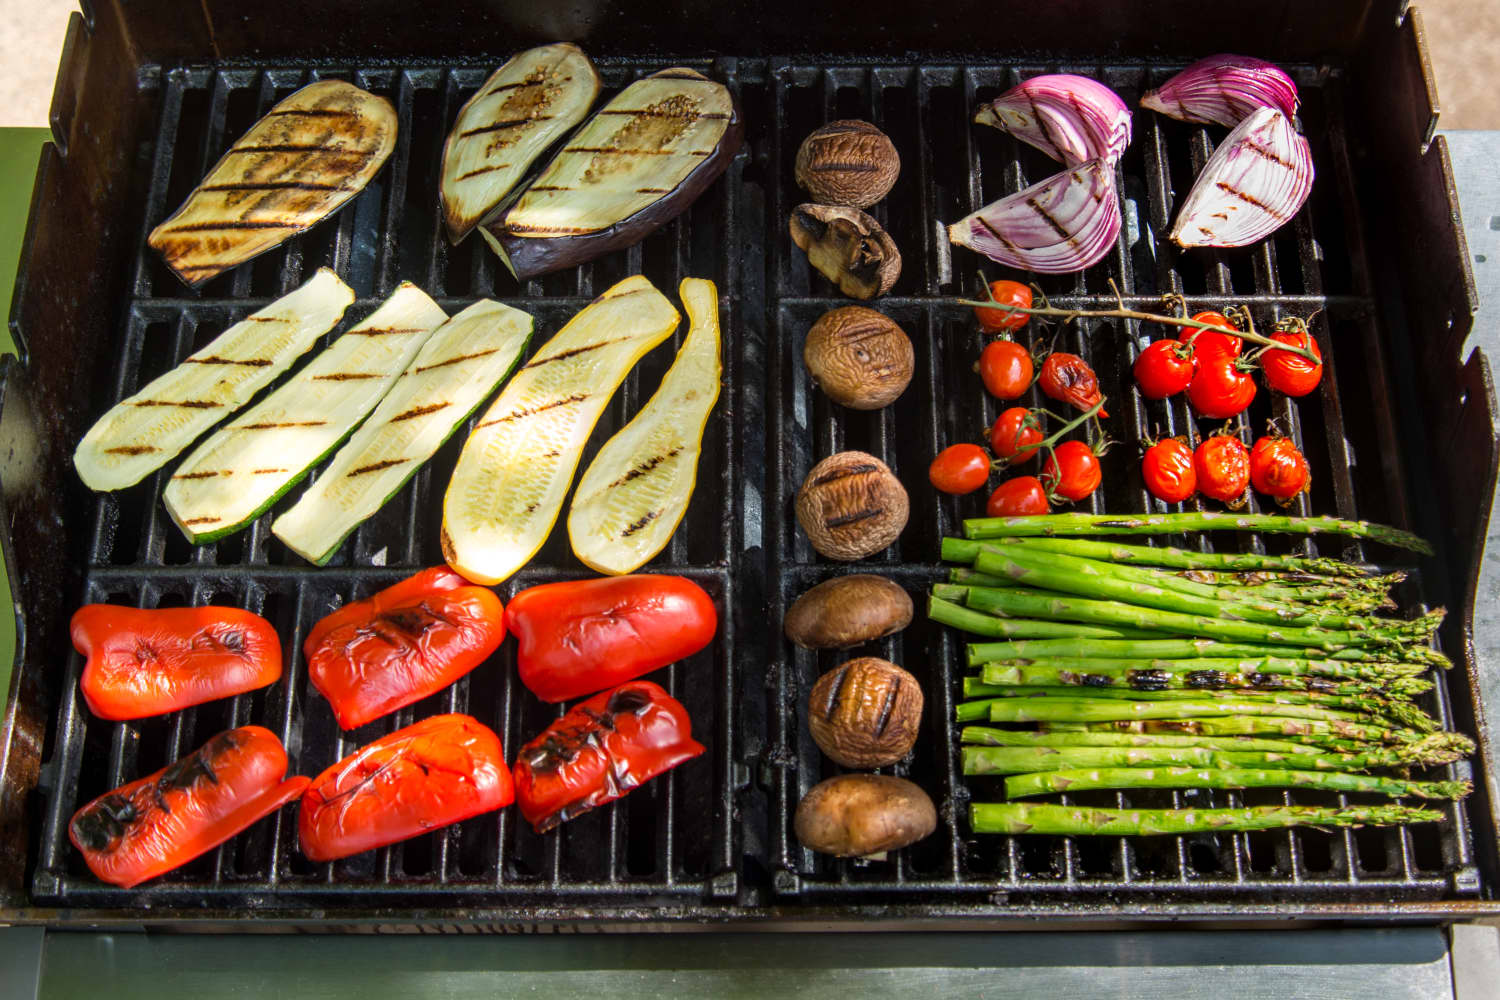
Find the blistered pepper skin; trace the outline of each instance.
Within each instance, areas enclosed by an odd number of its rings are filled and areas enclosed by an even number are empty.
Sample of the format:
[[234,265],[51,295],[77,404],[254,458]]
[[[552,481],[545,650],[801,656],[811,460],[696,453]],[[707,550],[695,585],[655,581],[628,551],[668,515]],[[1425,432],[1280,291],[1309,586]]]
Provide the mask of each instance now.
[[303,645],[311,681],[328,701],[341,728],[350,730],[442,690],[481,664],[505,638],[505,609],[493,590],[471,584],[444,566],[427,570],[363,600],[350,603],[317,622]]
[[282,669],[282,648],[275,629],[263,618],[243,609],[217,606],[151,609],[92,603],[81,608],[71,617],[70,632],[74,647],[87,658],[79,685],[89,710],[100,718],[119,721],[154,716],[261,688],[280,680]]
[[259,726],[246,726],[220,733],[197,750],[165,768],[100,796],[76,811],[69,823],[69,839],[82,854],[90,870],[102,880],[127,889],[174,869],[228,840],[282,805],[300,796],[309,783],[306,777],[285,778],[288,762],[283,746],[272,732]]
[[298,822],[302,853],[315,862],[330,861],[393,843],[511,804],[515,792],[498,735],[471,717],[457,713],[428,718],[374,741],[323,771],[311,784],[300,803]]
[[705,752],[704,746],[691,738],[691,723],[686,709],[661,687],[649,681],[635,679],[578,704],[520,750],[514,768],[517,798],[523,815],[540,834],[597,806],[621,797],[652,778]]

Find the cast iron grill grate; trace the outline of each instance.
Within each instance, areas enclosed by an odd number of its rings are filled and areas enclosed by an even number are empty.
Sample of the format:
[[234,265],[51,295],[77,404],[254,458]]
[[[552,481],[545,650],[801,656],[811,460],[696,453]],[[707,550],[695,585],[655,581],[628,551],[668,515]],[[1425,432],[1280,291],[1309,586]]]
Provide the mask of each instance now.
[[[949,254],[941,225],[1054,170],[1048,159],[968,120],[976,103],[1037,72],[1072,71],[1103,78],[1129,102],[1170,71],[1136,65],[919,64],[726,58],[694,64],[729,84],[740,102],[748,141],[726,176],[685,215],[635,248],[518,286],[477,239],[449,248],[435,208],[440,147],[459,106],[488,75],[486,65],[169,67],[144,78],[159,92],[160,125],[140,157],[140,238],[183,199],[227,145],[273,103],[316,77],[346,78],[391,99],[401,117],[398,147],[383,172],[334,219],[190,293],[144,248],[132,265],[131,293],[96,391],[100,412],[234,321],[328,264],[358,293],[349,320],[363,317],[401,280],[415,281],[451,312],[489,295],[537,316],[537,346],[588,300],[630,273],[643,272],[670,296],[682,276],[713,277],[721,291],[726,376],[687,520],[651,570],[682,573],[705,585],[725,614],[713,646],[665,674],[710,752],[622,800],[538,838],[512,809],[333,865],[312,865],[298,854],[290,810],[172,875],[127,892],[97,883],[66,840],[66,819],[81,802],[159,767],[227,726],[258,722],[279,733],[299,773],[314,774],[358,745],[430,713],[466,710],[497,730],[510,754],[555,715],[517,685],[511,644],[448,692],[345,735],[307,681],[299,647],[309,626],[330,609],[442,560],[436,539],[441,495],[464,436],[458,435],[322,569],[307,567],[268,532],[278,507],[245,532],[199,550],[184,542],[159,502],[166,469],[129,491],[96,499],[85,592],[65,599],[158,606],[223,602],[262,612],[279,627],[289,667],[280,685],[159,719],[116,725],[91,718],[76,692],[81,658],[68,655],[43,781],[48,794],[32,893],[37,904],[69,907],[260,910],[450,907],[643,907],[714,918],[832,905],[834,915],[876,902],[979,915],[1189,901],[1435,899],[1478,892],[1466,819],[1455,806],[1442,827],[1151,839],[975,838],[968,833],[951,710],[958,699],[963,637],[922,620],[876,650],[918,674],[928,695],[927,726],[913,758],[894,769],[928,788],[945,819],[935,835],[883,866],[839,862],[802,851],[790,831],[800,794],[834,770],[810,741],[802,716],[812,681],[842,657],[800,651],[779,639],[781,611],[807,587],[850,568],[818,559],[794,524],[789,498],[815,460],[846,447],[882,456],[909,485],[913,515],[901,542],[863,567],[898,579],[918,597],[935,576],[938,539],[981,510],[982,497],[934,500],[924,469],[939,446],[978,437],[996,411],[967,369],[982,342],[968,313],[940,300],[979,288],[972,254]],[[1325,392],[1296,404],[1262,392],[1240,429],[1258,431],[1273,417],[1302,444],[1314,471],[1314,496],[1299,509],[1409,523],[1391,420],[1343,129],[1340,78],[1296,68],[1320,179],[1308,208],[1270,243],[1250,251],[1180,255],[1163,246],[1172,210],[1210,150],[1209,133],[1140,112],[1121,170],[1125,233],[1110,257],[1086,274],[1042,281],[1055,304],[1112,304],[1111,277],[1130,305],[1155,306],[1164,291],[1185,294],[1195,309],[1250,302],[1259,321],[1323,310],[1312,326],[1331,362]],[[805,133],[836,117],[866,117],[890,133],[904,160],[893,194],[874,210],[904,251],[905,271],[893,294],[876,303],[913,336],[919,376],[896,406],[873,414],[838,410],[811,385],[799,358],[803,331],[842,299],[788,244],[784,219],[801,199],[789,166]],[[1127,392],[1133,352],[1152,332],[1132,323],[1065,329],[1056,342],[1092,361],[1111,400],[1117,437],[1208,432],[1180,404],[1145,403]],[[594,435],[585,459],[649,397],[673,355],[663,346],[633,372]],[[1139,487],[1131,443],[1108,454],[1096,511],[1160,509]],[[1250,793],[1077,795],[1084,805],[1213,805],[1291,801],[1289,795]],[[558,530],[534,562],[501,590],[583,574]],[[682,60],[600,59],[606,97],[639,75]],[[1358,545],[1267,541],[1272,547],[1364,558]],[[1022,336],[1035,349],[1051,337],[1032,326]],[[1449,719],[1442,684],[1428,707]],[[1410,608],[1424,600],[1416,578],[1405,587]],[[1297,794],[1296,802],[1331,802],[1343,797]]]

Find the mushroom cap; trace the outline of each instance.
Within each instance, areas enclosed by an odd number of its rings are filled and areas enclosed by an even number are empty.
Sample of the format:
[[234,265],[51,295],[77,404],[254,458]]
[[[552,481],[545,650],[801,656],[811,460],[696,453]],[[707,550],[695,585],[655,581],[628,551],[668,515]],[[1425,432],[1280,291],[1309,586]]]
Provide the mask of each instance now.
[[784,631],[792,642],[804,648],[846,648],[900,631],[910,624],[914,614],[913,600],[904,588],[887,578],[870,574],[852,574],[825,581],[799,596],[787,611],[783,620]]
[[857,857],[900,848],[922,839],[936,830],[937,819],[935,807],[926,792],[912,782],[892,776],[852,773],[835,776],[815,785],[799,803],[794,816],[794,830],[800,843],[809,849],[842,857]]
[[808,726],[818,747],[835,762],[849,768],[876,768],[893,764],[907,755],[916,743],[924,706],[923,692],[917,679],[894,663],[875,657],[864,657],[849,661],[819,677],[809,697]]
[[817,201],[824,204],[864,208],[882,200],[892,188],[900,172],[900,157],[890,138],[873,124],[860,120],[839,120],[827,124],[813,131],[799,147],[794,168],[796,182]]
[[915,361],[911,340],[893,320],[878,311],[860,306],[846,306],[831,310],[818,319],[808,332],[803,351],[804,362],[825,393],[836,402],[852,409],[869,410],[879,409],[895,401],[911,382]]
[[828,457],[813,467],[799,490],[796,500],[797,519],[817,552],[828,558],[846,561],[856,560],[880,551],[894,542],[906,525],[909,514],[909,500],[906,490],[886,464],[872,455],[858,451],[846,451]]
[[844,294],[856,299],[869,299],[886,293],[893,287],[901,272],[901,256],[893,240],[874,218],[857,209],[809,203],[804,203],[793,209],[789,222],[789,231],[794,243],[806,253],[812,266],[837,286]]

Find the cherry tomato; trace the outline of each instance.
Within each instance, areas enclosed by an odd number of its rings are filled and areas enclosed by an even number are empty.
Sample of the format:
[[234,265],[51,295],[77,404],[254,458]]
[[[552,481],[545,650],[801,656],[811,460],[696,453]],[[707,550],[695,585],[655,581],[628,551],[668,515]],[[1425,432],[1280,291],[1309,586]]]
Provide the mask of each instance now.
[[1003,481],[993,492],[986,503],[986,514],[991,517],[1034,515],[1047,514],[1050,510],[1045,488],[1036,476],[1022,476]]
[[1320,360],[1316,363],[1294,353],[1277,349],[1268,349],[1259,358],[1268,384],[1273,388],[1290,396],[1303,396],[1313,391],[1320,382],[1322,373],[1321,351],[1311,333],[1277,332],[1271,335],[1270,340],[1310,349]]
[[[976,307],[974,311],[982,329],[988,332],[1014,331],[1025,326],[1029,320],[1029,313],[1008,312],[992,307]],[[1032,291],[1029,286],[1010,280],[997,280],[989,284],[990,294],[998,304],[1031,309],[1033,298]]]
[[[1240,355],[1243,348],[1244,341],[1240,338],[1216,331],[1193,327],[1184,327],[1178,338],[1180,342],[1193,344],[1196,359],[1202,359],[1214,354],[1226,354],[1232,358]],[[1192,321],[1238,330],[1238,326],[1221,313],[1216,311],[1203,311],[1191,316]]]
[[990,342],[983,350],[978,361],[979,372],[986,389],[997,398],[1004,400],[1016,399],[1025,393],[1029,387],[1033,376],[1033,363],[1030,353],[1021,345],[1007,339]]
[[1310,475],[1306,459],[1289,438],[1282,436],[1266,436],[1255,442],[1250,455],[1250,480],[1256,490],[1271,495],[1284,505],[1308,488]]
[[[1101,401],[1097,376],[1091,367],[1079,356],[1063,352],[1053,352],[1043,362],[1039,383],[1043,392],[1051,398],[1067,403],[1081,411],[1086,411]],[[1100,418],[1108,418],[1108,413],[1100,409],[1099,414]]]
[[1045,463],[1041,478],[1051,493],[1072,501],[1083,500],[1094,492],[1101,483],[1102,473],[1098,459],[1090,446],[1085,442],[1074,440],[1064,442],[1056,447]]
[[1163,399],[1185,390],[1191,382],[1195,367],[1192,349],[1175,340],[1165,339],[1151,343],[1138,357],[1132,370],[1143,395],[1150,399]]
[[1022,463],[1030,459],[1038,450],[1034,447],[1027,447],[1041,441],[1043,437],[1038,416],[1026,407],[1013,407],[1002,412],[991,429],[990,436],[991,449],[998,457],[1006,459],[1012,464]]
[[1200,443],[1194,455],[1194,466],[1199,490],[1210,498],[1233,504],[1241,499],[1249,482],[1250,470],[1249,454],[1240,439],[1219,433]]
[[1191,497],[1196,492],[1197,482],[1193,453],[1182,438],[1172,438],[1158,442],[1150,447],[1144,455],[1142,470],[1146,485],[1151,494],[1164,502],[1179,503]]
[[1249,373],[1240,369],[1236,358],[1225,354],[1215,353],[1198,359],[1196,371],[1188,388],[1188,397],[1193,407],[1201,416],[1217,419],[1225,419],[1238,415],[1250,405],[1256,395],[1256,385]]
[[973,444],[956,444],[945,449],[936,456],[929,467],[929,480],[936,489],[952,495],[963,495],[974,491],[986,484],[989,475],[990,459],[982,448]]

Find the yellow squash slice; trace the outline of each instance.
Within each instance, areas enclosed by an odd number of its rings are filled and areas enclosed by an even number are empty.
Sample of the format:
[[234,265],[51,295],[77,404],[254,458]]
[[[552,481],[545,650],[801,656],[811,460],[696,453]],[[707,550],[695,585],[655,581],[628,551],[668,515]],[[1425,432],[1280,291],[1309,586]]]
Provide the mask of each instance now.
[[614,392],[637,361],[670,334],[680,320],[677,310],[645,277],[635,276],[622,280],[576,315],[520,369],[478,423],[464,446],[444,499],[442,548],[449,565],[468,579],[487,584],[500,583],[521,568],[541,547],[556,520],[589,435]]
[[679,293],[689,318],[689,330],[675,361],[651,399],[627,425],[605,443],[583,475],[574,496],[567,523],[572,550],[583,563],[600,573],[621,574],[632,572],[664,549],[681,521],[694,489],[704,430],[719,393],[721,372],[717,290],[711,281],[688,278],[681,282]]

